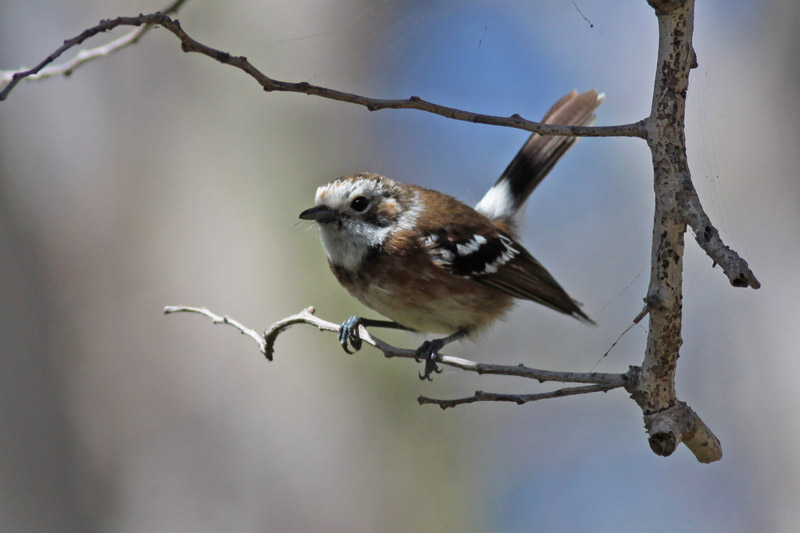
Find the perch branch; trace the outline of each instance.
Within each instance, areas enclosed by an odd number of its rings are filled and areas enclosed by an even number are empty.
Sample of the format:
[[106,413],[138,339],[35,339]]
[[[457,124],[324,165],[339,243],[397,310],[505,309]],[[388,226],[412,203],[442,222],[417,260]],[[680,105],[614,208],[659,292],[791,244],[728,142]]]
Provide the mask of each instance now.
[[[641,368],[633,367],[625,374],[605,373],[580,373],[551,371],[531,368],[523,365],[506,365],[484,364],[460,358],[437,354],[437,363],[481,374],[493,374],[515,376],[545,382],[583,383],[588,385],[563,388],[548,392],[527,394],[496,393],[477,391],[471,396],[452,399],[439,399],[420,395],[417,400],[421,404],[437,405],[443,409],[478,402],[507,402],[521,405],[535,401],[575,395],[603,392],[623,387],[635,398],[639,394],[643,373]],[[720,442],[694,411],[686,404],[678,401],[675,405],[666,409],[646,414],[645,421],[651,448],[659,455],[670,455],[682,441],[691,450],[700,462],[711,462],[719,459]],[[275,322],[261,335],[254,330],[227,316],[219,315],[205,308],[184,306],[169,306],[164,309],[165,314],[184,312],[200,314],[212,319],[213,323],[227,324],[253,339],[257,343],[262,354],[269,360],[273,359],[278,336],[294,325],[305,324],[313,326],[322,331],[338,332],[340,325],[316,317],[314,307],[309,307],[298,313]],[[360,326],[360,334],[363,341],[377,348],[385,357],[414,359],[418,358],[416,351],[395,347],[373,336],[364,326]],[[638,322],[646,314],[647,306],[633,321]]]
[[[546,382],[584,383],[593,385],[533,395],[509,395],[481,393],[483,399],[457,400],[428,400],[420,403],[456,402],[451,405],[481,401],[512,401],[521,404],[540,399],[593,392],[605,391],[626,386],[629,379],[629,374],[601,373],[592,372],[586,373],[551,371],[531,368],[524,365],[501,365],[480,363],[439,353],[435,362],[448,366],[479,374],[492,374],[514,376]],[[218,315],[205,308],[182,306],[169,306],[164,309],[165,314],[184,312],[200,314],[211,318],[213,322],[231,325],[257,342],[261,352],[269,360],[273,360],[277,338],[283,332],[292,326],[299,324],[307,324],[317,327],[320,331],[339,332],[340,325],[327,321],[316,316],[314,307],[309,307],[296,314],[280,320],[271,325],[262,335],[227,316]],[[373,336],[362,324],[359,330],[362,340],[378,349],[388,358],[419,359],[416,351],[393,346]]]

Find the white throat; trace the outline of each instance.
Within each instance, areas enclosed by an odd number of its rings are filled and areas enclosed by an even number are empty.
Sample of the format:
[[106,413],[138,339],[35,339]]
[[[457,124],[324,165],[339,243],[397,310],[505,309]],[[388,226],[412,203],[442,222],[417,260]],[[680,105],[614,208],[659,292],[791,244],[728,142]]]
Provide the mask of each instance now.
[[414,191],[412,200],[394,224],[383,227],[354,218],[345,218],[339,223],[319,224],[321,240],[329,261],[335,266],[342,267],[350,271],[355,271],[359,269],[370,252],[382,246],[388,237],[392,234],[402,230],[410,230],[415,227],[417,219],[423,208],[422,201],[418,192]]
[[335,266],[342,267],[352,272],[359,269],[370,250],[381,246],[393,228],[389,227],[381,228],[373,226],[368,227],[362,223],[354,223],[354,221],[345,221],[343,228],[336,224],[321,224],[319,229],[322,243],[329,261]]

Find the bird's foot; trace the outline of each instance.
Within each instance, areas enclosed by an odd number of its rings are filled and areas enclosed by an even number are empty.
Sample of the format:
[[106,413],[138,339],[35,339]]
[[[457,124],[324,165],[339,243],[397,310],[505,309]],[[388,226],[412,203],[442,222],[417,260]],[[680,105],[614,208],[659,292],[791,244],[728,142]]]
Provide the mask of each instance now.
[[415,361],[419,362],[424,360],[425,364],[424,372],[419,374],[420,380],[425,380],[432,381],[432,374],[435,373],[439,374],[443,371],[438,366],[436,361],[438,357],[438,351],[447,343],[445,339],[437,339],[430,341],[425,341],[416,351]]
[[[357,316],[352,316],[341,324],[337,335],[339,342],[346,353],[351,354],[361,349],[362,341],[359,331],[359,327],[362,323],[363,319]],[[352,345],[353,351],[348,348]]]

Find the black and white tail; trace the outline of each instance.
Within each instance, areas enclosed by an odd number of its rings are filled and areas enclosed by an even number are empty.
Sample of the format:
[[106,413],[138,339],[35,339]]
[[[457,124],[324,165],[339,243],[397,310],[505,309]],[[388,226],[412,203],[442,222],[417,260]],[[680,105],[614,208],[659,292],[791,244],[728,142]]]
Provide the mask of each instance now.
[[[494,185],[474,208],[492,220],[501,221],[516,234],[521,226],[521,220],[528,197],[549,172],[560,158],[575,144],[578,138],[569,136],[543,136],[534,132],[520,150]],[[591,125],[594,121],[594,112],[604,99],[604,94],[598,94],[596,90],[591,90],[581,94],[574,91],[566,95],[553,105],[541,121],[547,124],[570,125]]]

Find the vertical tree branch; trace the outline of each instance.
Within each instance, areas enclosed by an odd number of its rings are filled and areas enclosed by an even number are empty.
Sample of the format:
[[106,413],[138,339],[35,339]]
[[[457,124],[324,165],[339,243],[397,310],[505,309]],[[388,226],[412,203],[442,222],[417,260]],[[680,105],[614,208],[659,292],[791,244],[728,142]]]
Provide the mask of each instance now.
[[693,0],[686,0],[679,9],[674,6],[675,2],[664,2],[672,8],[664,11],[651,2],[655,6],[659,25],[659,52],[651,114],[648,124],[649,133],[647,141],[651,149],[654,171],[655,206],[650,279],[647,297],[650,324],[645,355],[642,368],[643,385],[640,405],[647,414],[667,408],[675,401],[674,379],[675,367],[682,342],[681,334],[682,318],[682,263],[686,225],[683,218],[680,199],[682,188],[692,183],[685,149],[685,105],[692,51]]
[[681,441],[686,443],[700,461],[709,462],[722,458],[718,439],[690,408],[676,399],[675,372],[682,340],[682,280],[684,247],[686,199],[697,197],[691,178],[686,152],[685,133],[686,98],[690,71],[697,64],[692,44],[694,0],[648,0],[657,15],[659,30],[658,58],[651,113],[647,121],[647,141],[651,150],[654,172],[655,207],[650,279],[646,301],[649,308],[649,327],[645,355],[640,374],[629,389],[634,399],[643,411],[651,448],[660,455],[670,455]]

